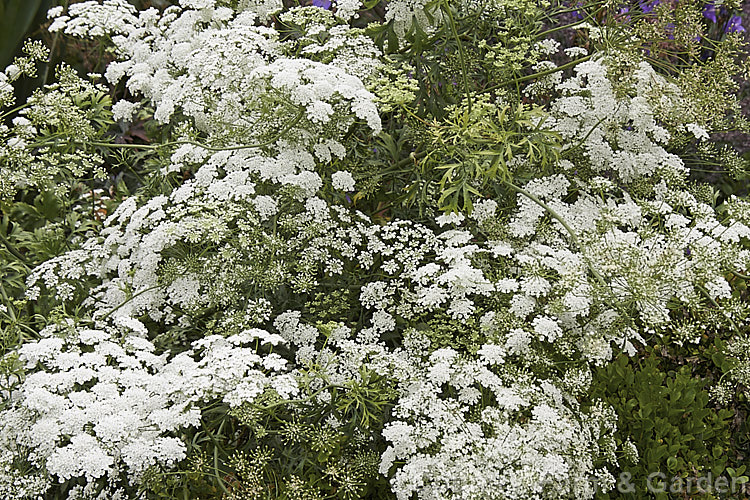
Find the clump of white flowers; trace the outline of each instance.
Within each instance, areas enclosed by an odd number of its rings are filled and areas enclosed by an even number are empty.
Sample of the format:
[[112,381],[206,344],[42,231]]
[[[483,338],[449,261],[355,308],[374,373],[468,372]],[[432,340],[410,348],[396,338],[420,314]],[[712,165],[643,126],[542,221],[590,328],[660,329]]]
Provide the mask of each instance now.
[[596,172],[612,172],[622,181],[627,183],[646,175],[661,174],[671,176],[682,176],[688,172],[679,156],[665,151],[664,146],[670,138],[670,132],[656,122],[652,96],[658,92],[660,106],[677,107],[680,99],[679,88],[670,84],[645,61],[631,75],[636,82],[634,95],[623,98],[617,96],[612,82],[607,75],[607,65],[604,61],[596,59],[581,63],[575,68],[576,76],[556,85],[563,95],[552,104],[553,129],[559,132],[570,146],[582,148],[590,168]]
[[345,191],[353,191],[355,186],[355,182],[352,176],[349,172],[345,171],[336,171],[332,176],[332,184],[335,189]]
[[[426,359],[419,353],[412,353],[411,370],[408,377],[399,381],[400,398],[393,411],[394,419],[385,425],[383,433],[390,444],[383,456],[380,471],[385,474],[393,469],[395,460],[404,464],[396,469],[392,483],[399,499],[410,499],[416,493],[419,498],[451,498],[474,499],[486,498],[487,490],[501,498],[592,498],[595,490],[611,481],[606,471],[599,471],[600,485],[588,479],[593,470],[592,458],[597,455],[600,440],[609,439],[616,426],[613,413],[597,411],[585,415],[555,384],[530,377],[512,377],[500,370],[499,375],[493,367],[504,365],[505,347],[485,344],[479,352],[481,359],[466,358],[452,349],[437,349]],[[481,403],[492,398],[493,406]]]
[[19,351],[19,359],[31,372],[16,389],[21,397],[1,412],[3,438],[13,437],[16,445],[30,450],[28,460],[62,481],[80,476],[92,482],[100,478],[115,479],[124,471],[132,482],[138,480],[148,468],[156,464],[172,466],[186,457],[186,443],[172,434],[181,428],[200,426],[201,404],[219,397],[233,407],[252,400],[269,387],[283,398],[293,397],[298,391],[294,378],[287,373],[287,362],[277,354],[259,351],[254,345],[264,346],[263,351],[284,342],[280,336],[255,328],[229,337],[209,336],[193,343],[193,348],[171,357],[169,353],[155,354],[155,346],[144,337],[145,328],[137,319],[119,317],[118,325],[96,329],[77,329],[53,326],[46,329],[39,341],[26,343]]
[[[206,6],[183,2],[182,7],[172,6],[159,16],[153,8],[136,14],[128,4],[85,2],[76,5],[76,17],[56,23],[56,28],[73,35],[95,37],[101,35],[102,15],[108,18],[107,26],[121,35],[113,38],[120,60],[109,64],[105,75],[110,83],[116,84],[125,77],[128,89],[151,100],[155,106],[154,119],[166,123],[179,111],[192,118],[200,130],[219,137],[230,134],[237,140],[237,133],[247,143],[268,141],[269,131],[283,130],[284,142],[277,145],[279,149],[297,144],[311,148],[315,142],[306,130],[328,124],[339,133],[345,132],[355,119],[361,120],[376,134],[382,129],[373,98],[359,78],[332,64],[325,64],[302,58],[288,58],[275,30],[255,25],[260,13],[248,5],[238,13],[209,1]],[[118,116],[125,110],[119,105]],[[92,3],[96,8],[85,8]],[[132,11],[128,16],[122,11]]]
[[[532,1],[440,2],[393,0],[379,10],[360,0],[319,1],[287,9],[280,0],[183,0],[165,9],[138,10],[124,0],[105,0],[49,10],[50,30],[79,38],[107,40],[114,57],[103,76],[128,92],[112,104],[107,88],[81,79],[67,66],[0,130],[0,202],[28,188],[62,192],[60,178],[106,177],[107,127],[143,119],[166,133],[151,144],[110,144],[141,150],[149,169],[144,188],[96,211],[97,224],[53,248],[37,265],[26,265],[24,303],[48,308],[25,328],[33,335],[0,359],[9,377],[0,414],[0,497],[37,498],[59,487],[70,498],[122,498],[162,486],[214,480],[211,489],[233,495],[276,484],[278,498],[322,498],[324,481],[339,498],[360,498],[377,481],[399,499],[588,499],[613,487],[618,454],[636,462],[640,452],[632,440],[616,438],[618,415],[590,389],[596,372],[617,357],[635,356],[651,341],[670,332],[676,345],[701,343],[701,330],[684,319],[711,311],[739,331],[735,282],[750,266],[750,203],[732,196],[720,208],[691,182],[679,148],[709,143],[712,123],[678,123],[684,93],[648,63],[611,51],[601,54],[577,47],[563,49],[566,56],[582,58],[568,76],[540,56],[563,57],[560,42],[548,38],[524,45],[517,55],[483,41],[476,53],[463,51],[466,36],[455,21],[521,18],[541,7]],[[518,61],[533,53],[528,68],[540,74],[514,96],[489,84],[483,97],[468,82],[485,49],[503,78],[526,69]],[[0,73],[0,106],[13,104],[13,82],[47,52],[31,43],[23,60]],[[732,379],[748,385],[747,336],[739,335],[724,349],[734,362]],[[428,120],[409,109],[426,108],[425,95],[446,100]],[[434,86],[422,82],[445,58],[445,80]],[[439,34],[451,42],[428,57],[427,40]],[[0,320],[10,319],[17,303],[2,299]],[[465,202],[440,211],[447,196],[461,193]],[[390,204],[378,196],[384,185],[400,198]],[[511,39],[512,24],[498,23],[499,37]],[[68,136],[71,150],[43,142]],[[407,60],[416,43],[420,64]],[[299,479],[312,469],[315,485]],[[79,229],[74,217],[62,233]],[[379,17],[383,25],[363,23]]]

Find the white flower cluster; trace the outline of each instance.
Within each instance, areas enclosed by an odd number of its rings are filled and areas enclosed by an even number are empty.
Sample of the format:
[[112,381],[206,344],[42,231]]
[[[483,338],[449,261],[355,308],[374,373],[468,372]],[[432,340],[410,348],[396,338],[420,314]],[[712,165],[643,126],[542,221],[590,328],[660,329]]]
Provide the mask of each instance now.
[[4,498],[17,500],[34,499],[43,498],[44,493],[47,491],[50,485],[50,479],[41,473],[24,474],[14,467],[13,462],[18,458],[9,450],[16,447],[17,443],[1,443],[0,447],[3,451],[0,451],[0,494]]
[[[371,38],[362,34],[361,30],[352,29],[348,24],[341,24],[342,18],[346,18],[348,13],[341,7],[344,2],[338,2],[335,16],[331,11],[315,7],[294,7],[280,14],[281,21],[299,31],[295,37],[284,41],[284,49],[288,53],[299,53],[312,60],[332,65],[366,82],[381,65],[382,53]],[[359,1],[348,2],[355,4],[355,8],[359,6]]]
[[120,100],[112,106],[113,120],[119,121],[130,122],[138,111],[139,106],[137,103],[133,103],[126,100]]
[[663,147],[670,137],[670,133],[656,122],[652,96],[657,90],[661,92],[659,106],[676,108],[679,102],[679,91],[675,85],[669,85],[647,62],[642,62],[633,75],[636,83],[632,96],[617,97],[612,81],[607,77],[607,64],[598,58],[578,64],[575,69],[575,76],[556,86],[565,95],[552,103],[552,120],[549,125],[562,135],[568,147],[582,147],[590,168],[597,172],[611,172],[624,182],[630,182],[641,177],[659,173],[673,177],[682,177],[688,172],[679,157],[666,151]]
[[[376,134],[382,127],[372,96],[359,78],[346,72],[346,57],[333,64],[325,64],[305,59],[287,57],[274,29],[256,25],[256,19],[269,13],[265,5],[261,12],[254,10],[260,5],[246,5],[237,13],[226,7],[215,6],[215,2],[181,2],[182,8],[173,5],[160,15],[153,8],[130,16],[122,13],[133,9],[125,3],[112,1],[102,4],[87,2],[71,6],[71,16],[57,17],[56,27],[72,35],[93,37],[101,35],[98,28],[107,19],[112,31],[119,33],[113,40],[121,60],[109,64],[105,76],[114,85],[124,77],[129,91],[141,94],[155,104],[154,119],[166,123],[180,112],[192,118],[201,130],[214,136],[229,135],[235,143],[239,138],[246,143],[266,142],[273,132],[284,130],[285,143],[277,145],[281,151],[288,143],[311,147],[319,141],[306,131],[324,124],[331,124],[340,136],[356,120],[360,120]],[[119,118],[133,111],[120,104],[116,111]],[[320,49],[334,54],[341,47],[331,46]],[[379,52],[371,45],[372,61],[377,59]],[[361,67],[355,73],[364,76],[371,71]],[[270,10],[276,10],[280,3],[271,2]],[[330,130],[328,139],[337,139]]]
[[[483,297],[497,297],[521,326],[507,330],[499,329],[490,313],[482,320],[496,342],[479,350],[484,369],[447,351],[435,354],[424,372],[400,371],[396,378],[403,387],[401,404],[408,408],[430,408],[429,414],[403,412],[403,424],[409,426],[409,438],[426,435],[461,444],[434,455],[418,451],[431,445],[407,450],[394,445],[392,459],[408,462],[394,473],[394,489],[406,495],[416,492],[426,498],[458,487],[469,497],[491,478],[503,476],[497,470],[478,467],[491,456],[500,464],[513,462],[489,433],[467,432],[463,405],[474,404],[479,390],[527,395],[529,388],[508,389],[510,382],[490,369],[511,360],[523,364],[538,359],[544,348],[579,356],[597,365],[608,361],[616,348],[631,349],[639,334],[621,328],[622,314],[608,304],[630,304],[647,326],[670,321],[666,304],[672,299],[699,304],[698,286],[705,286],[717,299],[727,292],[723,272],[747,265],[750,258],[737,242],[750,231],[738,219],[721,225],[711,209],[680,190],[657,184],[653,198],[636,202],[623,194],[619,201],[613,184],[602,177],[583,186],[575,202],[563,201],[571,185],[562,175],[536,179],[523,187],[555,210],[578,236],[582,248],[571,248],[568,230],[554,221],[554,232],[540,230],[547,212],[523,195],[508,228],[509,238],[476,245],[470,232],[451,228],[440,233],[404,220],[381,226],[310,196],[295,217],[295,229],[281,240],[264,231],[264,221],[277,216],[279,194],[257,195],[252,177],[262,184],[263,169],[252,164],[253,155],[237,152],[212,154],[194,176],[169,196],[157,197],[138,208],[135,199],[126,200],[108,220],[103,243],[90,242],[90,249],[49,261],[32,274],[30,290],[40,281],[53,288],[55,279],[74,281],[85,275],[102,283],[88,304],[94,315],[112,314],[113,321],[138,329],[132,318],[144,313],[163,324],[186,320],[185,312],[208,305],[206,301],[236,295],[241,284],[230,280],[237,276],[252,276],[252,266],[261,254],[241,254],[239,248],[260,237],[295,264],[280,271],[280,282],[291,281],[303,289],[315,289],[317,278],[351,272],[370,274],[376,261],[379,269],[362,287],[358,300],[371,311],[370,325],[357,332],[353,341],[347,333],[325,350],[316,349],[320,331],[302,322],[299,311],[277,315],[274,324],[283,339],[295,348],[295,362],[302,365],[315,361],[326,367],[329,380],[357,379],[355,366],[377,360],[376,367],[404,364],[396,353],[390,355],[379,342],[380,336],[396,329],[396,321],[442,309],[457,320],[472,318]],[[542,490],[533,490],[530,482],[520,482],[519,499],[528,494],[552,495],[552,482],[584,477],[592,454],[575,455],[577,462],[569,462],[562,450],[595,447],[596,440],[574,410],[529,396],[516,410],[542,408],[559,416],[553,430],[508,423],[509,416],[487,410],[487,425],[516,435],[557,436],[558,442],[540,441],[529,447],[526,465],[557,464],[518,473],[531,474]],[[267,382],[279,393],[292,394],[293,378],[251,378],[249,365],[240,384],[230,377],[258,356],[244,352],[230,340],[210,337],[195,347],[222,345],[227,349],[203,366],[188,355],[162,361],[158,374],[179,365],[181,374],[204,373],[216,392],[206,392],[235,406],[258,395]],[[186,271],[168,274],[173,248],[207,241],[225,250]],[[26,347],[22,354],[31,360],[32,350],[50,347],[33,355],[44,364],[63,354],[63,342],[52,339]],[[490,281],[474,262],[489,257],[509,262],[506,275]],[[168,399],[158,401],[164,410],[196,400],[197,386],[191,379],[184,385],[170,384],[184,393],[178,404]],[[479,224],[492,224],[496,205],[489,201],[480,203]],[[441,384],[450,382],[457,392],[459,400],[437,402]],[[460,480],[459,450],[474,450],[460,455],[465,463],[476,463],[476,474]],[[248,234],[233,248],[230,227],[242,227]],[[283,367],[284,359],[268,357],[263,368]],[[574,483],[571,495],[588,496],[584,483]],[[385,435],[394,443],[408,442],[395,437],[396,423]],[[263,274],[272,274],[275,264],[263,259]],[[95,450],[87,436],[73,445]],[[61,370],[39,372],[39,378],[58,376]],[[226,281],[216,278],[228,267],[234,271]],[[591,266],[606,280],[602,285],[590,272]],[[408,391],[421,385],[425,390],[416,395]],[[598,194],[603,190],[611,192],[605,202]],[[62,473],[53,459],[51,473]],[[490,483],[510,491],[510,484]],[[551,470],[566,471],[563,479]],[[664,229],[654,234],[656,221]],[[89,474],[106,474],[107,467]],[[739,219],[743,210],[731,208]],[[419,396],[419,404],[408,403]]]
[[347,171],[336,171],[332,176],[332,185],[335,189],[343,191],[353,191],[355,186],[355,182],[351,174]]
[[273,346],[283,342],[280,336],[254,328],[230,337],[210,336],[195,342],[192,348],[175,356],[154,354],[154,345],[141,336],[144,326],[133,318],[121,318],[115,326],[95,330],[48,327],[42,339],[24,344],[19,351],[20,359],[31,371],[16,390],[17,394],[10,406],[0,413],[2,437],[30,450],[29,460],[60,480],[83,477],[92,482],[102,477],[116,478],[125,471],[134,484],[149,467],[158,463],[170,467],[185,458],[185,443],[173,434],[180,429],[200,425],[200,404],[219,399],[234,407],[250,401],[269,387],[286,399],[297,392],[296,380],[287,372],[286,361],[277,354],[261,354],[254,345]]
[[48,29],[51,32],[56,32],[64,29],[65,33],[82,37],[121,34],[129,32],[136,19],[137,10],[125,0],[106,0],[102,3],[94,1],[87,1],[73,4],[68,7],[68,15],[63,15],[63,6],[55,7],[48,12],[48,17],[54,20]]
[[[547,350],[599,364],[609,361],[616,349],[633,350],[633,342],[643,342],[636,331],[623,328],[624,316],[611,303],[637,311],[646,327],[670,321],[666,303],[675,299],[699,306],[701,286],[720,299],[726,292],[725,271],[748,265],[750,255],[737,243],[750,232],[739,219],[744,212],[738,203],[730,206],[735,219],[720,225],[712,209],[680,190],[659,183],[652,198],[636,201],[616,191],[614,184],[600,177],[580,186],[577,199],[563,202],[571,186],[562,174],[527,182],[524,189],[553,208],[576,234],[580,248],[571,245],[569,230],[553,221],[553,231],[542,229],[547,212],[522,195],[505,239],[476,245],[469,231],[451,228],[439,233],[406,220],[380,225],[311,196],[296,214],[287,212],[287,227],[295,228],[283,236],[264,232],[268,219],[278,216],[280,194],[256,195],[254,190],[264,182],[249,153],[221,153],[210,156],[194,177],[168,196],[154,198],[139,208],[135,199],[126,200],[108,220],[103,243],[92,242],[88,253],[70,253],[35,270],[30,285],[41,282],[54,287],[54,279],[88,276],[102,283],[87,305],[95,316],[111,314],[114,322],[140,330],[132,318],[145,313],[160,324],[189,321],[189,311],[238,294],[242,284],[231,279],[251,276],[259,258],[264,278],[278,271],[278,282],[296,283],[301,290],[315,290],[320,277],[356,273],[364,283],[357,299],[370,313],[369,325],[352,334],[342,329],[326,349],[318,349],[320,330],[304,323],[298,310],[285,312],[273,319],[281,338],[293,348],[297,367],[317,361],[330,381],[356,380],[358,364],[389,374],[401,385],[398,418],[385,431],[394,448],[385,455],[383,471],[396,459],[406,463],[392,473],[394,490],[405,499],[415,492],[424,499],[459,491],[469,499],[485,488],[498,488],[519,499],[531,495],[588,498],[590,485],[585,481],[599,436],[591,422],[555,395],[562,382],[537,395],[539,383],[509,380],[503,372],[516,364],[533,366]],[[163,360],[152,367],[162,378],[177,366],[186,379],[169,384],[174,391],[160,395],[161,410],[180,413],[200,397],[218,397],[233,405],[255,398],[268,384],[281,394],[292,395],[296,386],[290,375],[267,378],[263,370],[282,368],[287,361],[274,355],[261,359],[244,347],[249,336],[200,340],[193,349],[205,347],[211,361],[195,361],[192,354]],[[518,328],[502,329],[491,312],[482,316],[483,327],[495,343],[484,345],[473,362],[450,351],[436,351],[421,371],[391,367],[416,366],[414,361],[404,362],[403,353],[387,351],[379,338],[420,314],[443,311],[456,320],[472,319],[489,296],[517,320]],[[170,249],[209,241],[221,251],[185,269]],[[24,348],[23,356],[46,364],[66,353],[63,341],[52,338]],[[470,410],[484,390],[517,405],[483,409],[481,421],[470,421]],[[490,281],[475,263],[488,257],[509,263],[503,277]],[[265,241],[280,260],[271,262],[263,253],[243,253],[251,241]],[[479,224],[493,224],[497,205],[488,201],[480,204]],[[28,378],[51,380],[68,371],[53,365]],[[63,451],[47,450],[53,474],[62,474]],[[233,247],[230,227],[242,227],[246,234]],[[456,391],[456,399],[443,400],[441,386],[447,383]],[[501,482],[510,468],[529,480]],[[97,450],[87,435],[69,445]],[[525,436],[539,441],[525,441],[522,462],[512,460]],[[537,416],[523,422],[513,420],[523,410]],[[200,372],[213,389],[191,378]],[[499,435],[516,437],[501,447]],[[157,438],[176,428],[158,427]],[[110,469],[88,470],[94,478]],[[599,282],[590,270],[595,268],[605,283]],[[561,494],[552,483],[568,485]],[[132,458],[128,470],[140,471]],[[96,445],[110,455],[107,443]],[[95,463],[115,465],[101,457]],[[168,460],[160,455],[145,462]],[[69,473],[83,475],[88,471],[75,469]],[[498,469],[481,465],[496,462]]]
[[[294,105],[304,107],[309,121],[317,125],[329,123],[337,107],[345,106],[350,109],[357,118],[365,121],[375,135],[381,131],[381,124],[377,109],[373,102],[374,96],[366,90],[361,80],[336,67],[302,59],[287,59],[281,58],[268,65],[257,68],[251,77],[268,80],[272,89],[285,95]],[[338,125],[342,132],[346,131],[351,122],[346,120]]]
[[[438,236],[426,227],[401,220],[381,227],[312,196],[322,183],[317,174],[288,165],[242,152],[213,154],[194,176],[168,196],[157,196],[138,208],[135,199],[126,200],[107,220],[101,238],[86,242],[85,249],[53,258],[34,270],[28,281],[28,296],[37,297],[44,289],[69,300],[84,277],[99,283],[85,304],[95,307],[94,315],[134,316],[147,314],[155,321],[175,322],[174,310],[190,311],[238,298],[243,282],[256,272],[279,284],[289,279],[303,290],[315,286],[319,270],[329,276],[341,274],[345,266],[355,266],[368,273],[377,259],[388,279],[369,282],[362,287],[362,305],[375,310],[372,335],[392,329],[392,314],[407,318],[443,307],[454,317],[467,317],[476,309],[471,297],[491,294],[495,288],[470,261],[480,247],[470,243],[471,233],[453,229]],[[280,245],[279,235],[273,236],[269,219],[277,214],[279,195],[256,195],[256,182],[273,188],[262,180],[266,178],[305,189],[303,182],[313,182],[303,210],[296,215],[294,230],[286,235],[281,248],[248,247],[250,238]],[[225,250],[215,255],[208,254],[190,265],[170,257],[177,249],[207,241]],[[354,182],[348,173],[338,172],[333,175],[334,187],[351,190]],[[232,227],[243,227],[248,235],[235,239]],[[300,162],[305,155],[287,155],[284,159]]]
[[[57,70],[57,81],[35,92],[20,109],[18,115],[12,121],[12,127],[0,124],[0,161],[4,165],[0,181],[0,198],[12,199],[16,191],[28,187],[45,188],[60,194],[70,189],[60,180],[67,175],[78,177],[92,174],[99,179],[105,176],[102,166],[103,158],[95,152],[75,147],[83,141],[98,139],[98,120],[107,119],[108,110],[99,115],[83,108],[93,102],[104,103],[108,101],[107,88],[80,78],[72,68],[63,64]],[[13,64],[0,77],[0,107],[12,104],[13,88],[10,83],[20,75],[20,68]],[[45,142],[50,136],[74,134],[70,142],[74,149],[62,150],[49,147]],[[28,52],[40,52],[34,44],[27,43]],[[25,65],[35,68],[33,61],[28,61]],[[27,66],[23,72],[30,72]]]
[[[597,485],[587,479],[593,471],[592,457],[596,457],[599,441],[616,428],[615,414],[586,415],[552,383],[524,377],[501,377],[493,371],[492,365],[502,364],[502,347],[486,345],[479,351],[480,359],[466,358],[450,348],[436,350],[425,360],[420,362],[420,353],[412,353],[411,370],[406,378],[399,381],[400,398],[393,412],[395,418],[387,424],[382,434],[391,444],[383,455],[380,472],[387,475],[396,461],[405,463],[396,470],[392,483],[399,500],[442,498],[481,499],[491,490],[493,498],[550,498],[593,498]],[[484,406],[478,403],[489,396],[497,402],[491,406]],[[607,477],[606,471],[597,471]]]
[[[415,22],[422,29],[428,31],[433,24],[430,20],[430,16],[435,20],[435,24],[442,19],[442,14],[438,8],[428,7],[428,0],[393,0],[388,3],[388,8],[385,17],[386,21],[393,21],[394,28],[399,37],[403,38]],[[428,9],[430,14],[428,17]]]
[[[599,364],[608,361],[613,353],[610,343],[632,353],[634,340],[641,342],[635,332],[623,327],[629,317],[638,317],[646,329],[671,324],[670,303],[677,301],[688,309],[699,309],[704,300],[728,298],[731,290],[724,276],[733,271],[746,269],[750,261],[750,253],[740,242],[750,234],[750,228],[738,218],[720,218],[712,208],[683,189],[668,187],[664,180],[656,184],[653,195],[636,200],[616,190],[611,182],[601,178],[594,178],[587,184],[579,182],[577,198],[572,202],[563,201],[570,186],[564,176],[557,175],[530,181],[524,189],[542,202],[567,224],[565,228],[557,219],[551,219],[553,231],[548,231],[548,211],[525,195],[518,194],[518,207],[508,228],[509,240],[488,242],[488,248],[496,256],[511,260],[510,275],[496,284],[498,290],[508,297],[509,311],[520,319],[531,322],[534,337],[560,343],[563,331],[572,349],[581,351],[585,357]],[[590,318],[582,328],[579,319]]]

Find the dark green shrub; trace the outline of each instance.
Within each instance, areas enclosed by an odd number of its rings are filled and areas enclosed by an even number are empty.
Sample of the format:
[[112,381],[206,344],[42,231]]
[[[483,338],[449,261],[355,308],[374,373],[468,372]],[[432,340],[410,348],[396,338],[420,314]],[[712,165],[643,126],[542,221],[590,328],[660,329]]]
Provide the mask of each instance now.
[[618,457],[621,469],[616,490],[607,494],[600,494],[598,498],[670,498],[679,491],[679,498],[718,498],[698,491],[698,478],[710,478],[711,485],[720,476],[737,475],[738,470],[729,470],[731,435],[729,424],[734,412],[730,410],[713,408],[710,403],[705,381],[692,375],[690,366],[684,365],[675,370],[665,369],[662,361],[656,357],[649,357],[638,361],[622,355],[611,364],[597,370],[594,376],[593,393],[614,406],[619,418],[618,445],[631,440],[638,450],[638,457]]

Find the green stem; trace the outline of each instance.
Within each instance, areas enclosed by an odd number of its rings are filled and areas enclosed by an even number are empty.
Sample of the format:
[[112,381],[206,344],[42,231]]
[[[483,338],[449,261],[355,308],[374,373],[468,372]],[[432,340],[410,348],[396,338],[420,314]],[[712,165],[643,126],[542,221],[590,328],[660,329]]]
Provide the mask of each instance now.
[[230,491],[226,487],[223,480],[219,474],[220,470],[218,464],[218,443],[210,432],[208,434],[211,438],[214,445],[213,456],[213,463],[214,475],[218,482],[221,488],[225,494],[230,495]]
[[259,410],[266,411],[281,405],[290,404],[297,404],[307,402],[313,399],[318,396],[322,392],[332,388],[337,388],[349,391],[350,387],[334,384],[330,384],[319,389],[314,392],[309,396],[305,398],[293,400],[280,400],[274,403],[264,406],[258,408]]
[[147,292],[155,289],[160,288],[160,285],[153,286],[140,291],[127,299],[117,306],[104,315],[101,319],[103,320],[108,318],[112,314],[118,310],[137,297]]
[[535,195],[507,180],[501,180],[501,182],[526,197],[546,210],[550,215],[561,223],[561,224],[569,234],[574,244],[579,249],[583,249],[576,234],[568,224],[556,211]]
[[[566,9],[557,11],[552,14],[559,15],[579,11],[590,7],[601,2],[591,2],[593,3],[583,5],[579,5]],[[599,9],[589,16],[596,15],[597,13],[605,8],[605,5],[602,5]],[[552,19],[548,16],[545,16],[549,19]],[[581,20],[579,22],[575,24],[580,24]]]
[[432,125],[431,123],[422,118],[418,115],[412,111],[406,106],[402,104],[401,109],[411,116],[413,118],[425,125],[428,126]]
[[560,26],[541,32],[536,35],[537,39],[541,39],[547,35],[560,31],[565,29],[572,28],[581,24],[581,20],[569,24]]
[[467,68],[463,46],[459,36],[449,3],[445,0],[442,4],[443,11],[447,14],[453,35],[456,40],[458,47],[459,60],[461,65],[464,87],[468,104],[468,110],[470,114],[472,110],[472,102],[469,85]]
[[23,254],[13,246],[11,242],[0,232],[0,240],[9,252],[21,262],[27,270],[29,269],[27,265],[27,260]]
[[[560,223],[570,236],[573,243],[581,252],[584,261],[592,274],[606,290],[610,287],[598,271],[593,265],[588,257],[575,232],[559,214],[547,204],[535,195],[520,187],[506,180],[502,180],[503,183],[529,199],[543,208],[554,218]],[[622,313],[619,306],[613,304],[616,309]]]
[[582,57],[570,62],[554,68],[522,77],[504,81],[496,85],[482,89],[480,93],[490,92],[511,84],[517,84],[526,81],[547,76],[551,74],[571,68],[594,57],[595,54],[589,54],[589,55]]
[[[47,63],[44,67],[41,77],[42,85],[46,85],[48,80],[50,66],[51,66],[60,35],[61,31],[57,31],[54,35],[50,49],[49,56]],[[64,13],[67,14],[69,4],[69,0],[63,1]]]
[[[577,20],[576,22],[565,25],[559,26],[536,34],[536,38],[540,39],[544,37],[549,34],[559,31],[577,26],[581,24],[584,20]],[[553,14],[558,15],[566,13],[579,11],[588,7],[589,6],[580,6],[562,11],[556,12]],[[595,11],[587,17],[595,17],[601,12],[606,9],[606,5],[603,4]],[[551,20],[553,20],[548,16],[544,16]]]
[[689,166],[689,170],[691,171],[704,173],[723,174],[727,174],[731,172],[727,170],[708,170],[704,169],[690,168]]
[[0,115],[0,120],[2,120],[11,115],[19,111],[28,107],[28,103],[24,103],[23,105],[20,105],[1,114]]
[[569,148],[562,154],[562,158],[567,158],[567,153],[575,151],[584,144],[587,139],[589,138],[593,131],[597,129],[605,119],[609,118],[611,116],[605,116],[600,119],[578,143],[573,146]]

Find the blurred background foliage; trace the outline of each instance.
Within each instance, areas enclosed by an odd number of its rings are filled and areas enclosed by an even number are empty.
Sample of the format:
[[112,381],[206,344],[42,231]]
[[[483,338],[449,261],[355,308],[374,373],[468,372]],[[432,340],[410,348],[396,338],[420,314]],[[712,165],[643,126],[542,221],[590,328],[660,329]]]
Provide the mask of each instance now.
[[3,0],[0,4],[0,66],[5,67],[12,61],[26,35],[30,30],[34,31],[44,20],[46,11],[54,4],[53,0]]

